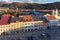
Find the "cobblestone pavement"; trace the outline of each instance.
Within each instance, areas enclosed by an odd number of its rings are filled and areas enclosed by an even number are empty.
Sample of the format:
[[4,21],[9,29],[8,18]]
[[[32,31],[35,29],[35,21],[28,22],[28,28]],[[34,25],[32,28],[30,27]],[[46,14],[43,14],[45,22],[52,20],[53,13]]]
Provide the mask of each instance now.
[[[0,36],[0,40],[60,40],[60,28],[51,28],[53,29],[48,29],[36,31],[29,32],[25,32],[16,34],[10,35],[2,35]],[[49,34],[49,36],[45,36],[47,35],[40,36],[43,34]],[[30,39],[27,38],[30,37]],[[31,39],[31,37],[32,37],[32,38]]]

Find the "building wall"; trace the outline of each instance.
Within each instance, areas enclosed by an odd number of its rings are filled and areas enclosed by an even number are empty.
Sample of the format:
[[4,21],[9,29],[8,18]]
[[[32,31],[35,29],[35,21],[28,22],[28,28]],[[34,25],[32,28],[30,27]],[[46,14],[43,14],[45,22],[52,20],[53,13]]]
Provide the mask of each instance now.
[[[32,22],[13,22],[7,25],[0,25],[1,29],[0,27],[0,34],[3,32],[8,32],[6,31],[12,32],[10,31],[18,30],[20,32],[25,31],[23,32],[29,31],[40,30],[42,27],[42,29],[46,29],[46,24],[47,23],[43,24],[43,21],[34,21]],[[2,30],[2,31],[1,32],[1,30]],[[14,33],[15,33],[15,32],[14,31]]]
[[25,31],[23,30],[24,26],[24,22],[19,22],[19,27],[17,28],[20,28],[20,32]]
[[34,22],[24,22],[24,31],[29,31],[34,30]]
[[44,23],[43,21],[35,21],[34,24],[34,28],[38,30],[45,29],[47,29],[48,25],[49,26],[48,22]]
[[[21,30],[19,31],[25,31],[23,32],[28,31],[32,31],[36,29],[38,30],[45,27],[42,26],[44,26],[43,23],[43,21],[34,21],[32,22],[22,22],[12,23],[10,24],[11,30],[17,29],[17,28]],[[16,25],[18,26],[15,26]]]
[[43,21],[34,21],[32,22],[25,22],[24,21],[23,26],[20,27],[23,27],[24,32],[25,31],[29,31],[38,30],[45,27],[42,26],[44,26],[43,23]]
[[14,22],[10,23],[10,30],[14,30],[19,28],[19,22]]
[[58,20],[50,20],[49,22],[49,26],[52,28],[58,27]]
[[9,32],[10,30],[10,25],[9,24],[7,25],[0,25],[0,35],[4,32]]

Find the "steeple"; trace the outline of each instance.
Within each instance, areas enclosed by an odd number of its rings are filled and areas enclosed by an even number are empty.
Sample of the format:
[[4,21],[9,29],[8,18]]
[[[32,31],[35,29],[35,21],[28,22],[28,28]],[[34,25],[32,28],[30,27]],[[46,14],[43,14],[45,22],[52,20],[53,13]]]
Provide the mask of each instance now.
[[58,9],[56,9],[55,14],[56,12],[55,16],[57,19],[58,15]]

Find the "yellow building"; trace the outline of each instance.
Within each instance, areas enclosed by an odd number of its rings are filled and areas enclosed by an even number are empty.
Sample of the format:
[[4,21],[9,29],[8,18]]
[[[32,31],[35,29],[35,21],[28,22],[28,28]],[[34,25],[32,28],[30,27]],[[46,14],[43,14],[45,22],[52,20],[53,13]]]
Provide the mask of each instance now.
[[5,32],[9,32],[10,30],[10,25],[8,24],[6,25],[0,25],[0,35],[4,33],[5,35]]
[[[13,34],[11,33],[17,33],[22,32],[31,31],[43,29],[46,29],[45,24],[43,24],[43,20],[39,19],[42,17],[37,16],[39,17],[35,16],[27,15],[26,16],[18,17],[13,17],[11,18],[11,22],[9,24],[5,25],[0,25],[1,29],[0,27],[0,34],[1,34],[5,33],[4,34],[9,33]],[[36,20],[36,18],[37,18],[37,19]]]
[[18,29],[19,27],[19,22],[14,22],[10,23],[10,30]]

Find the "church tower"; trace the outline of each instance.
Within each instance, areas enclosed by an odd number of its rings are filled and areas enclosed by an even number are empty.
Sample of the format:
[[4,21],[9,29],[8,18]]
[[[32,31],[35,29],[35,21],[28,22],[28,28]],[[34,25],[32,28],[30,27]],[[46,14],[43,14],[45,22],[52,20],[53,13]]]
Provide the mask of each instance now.
[[58,9],[56,9],[55,13],[55,17],[58,18]]

